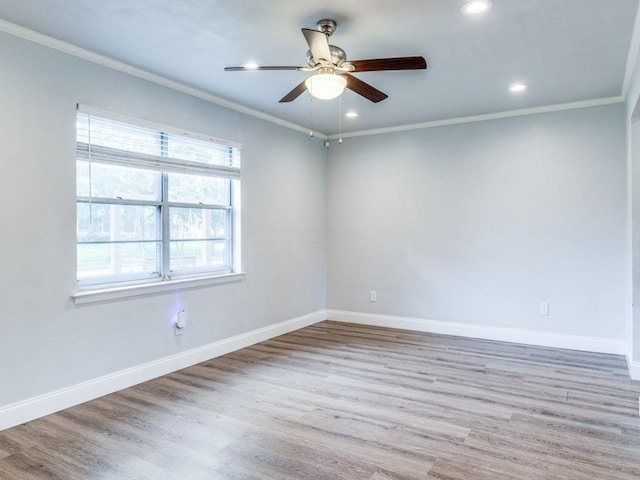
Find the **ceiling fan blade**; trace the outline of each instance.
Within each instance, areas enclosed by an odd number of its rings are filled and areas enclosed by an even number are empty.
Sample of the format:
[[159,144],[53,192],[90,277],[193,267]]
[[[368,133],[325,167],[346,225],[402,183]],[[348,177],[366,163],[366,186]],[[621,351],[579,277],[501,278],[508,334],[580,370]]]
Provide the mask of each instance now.
[[303,28],[302,31],[308,44],[315,61],[319,63],[323,61],[326,63],[331,63],[332,55],[329,46],[327,34],[316,30]]
[[387,98],[389,96],[367,83],[347,73],[342,74],[347,80],[347,85],[346,87],[364,97],[374,103],[377,103]]
[[421,56],[413,56],[409,57],[403,57],[385,58],[349,61],[355,68],[353,72],[381,71],[392,70],[409,70],[426,69],[427,66],[425,58]]
[[279,103],[284,103],[291,102],[297,98],[308,89],[306,86],[305,81],[303,81],[283,97],[283,98],[279,100]]
[[308,67],[288,66],[261,66],[249,67],[239,66],[237,67],[225,67],[223,71],[249,71],[264,70],[269,71],[267,70],[279,71],[288,70],[299,71],[304,70],[304,71],[308,70]]

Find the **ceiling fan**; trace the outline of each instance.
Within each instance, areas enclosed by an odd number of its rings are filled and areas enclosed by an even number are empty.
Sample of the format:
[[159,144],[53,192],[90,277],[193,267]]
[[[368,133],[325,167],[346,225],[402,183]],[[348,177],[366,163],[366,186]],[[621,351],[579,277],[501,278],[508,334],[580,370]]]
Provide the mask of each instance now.
[[317,22],[317,30],[302,28],[302,32],[309,46],[307,54],[307,66],[267,66],[249,65],[238,67],[226,67],[224,71],[285,70],[293,70],[313,73],[278,101],[285,104],[294,100],[307,90],[315,97],[321,99],[331,99],[340,96],[346,87],[374,103],[387,99],[387,95],[369,84],[355,77],[350,73],[397,70],[410,70],[427,69],[425,57],[419,56],[397,57],[347,61],[346,53],[342,48],[329,44],[329,37],[336,31],[337,23],[331,19],[324,19]]

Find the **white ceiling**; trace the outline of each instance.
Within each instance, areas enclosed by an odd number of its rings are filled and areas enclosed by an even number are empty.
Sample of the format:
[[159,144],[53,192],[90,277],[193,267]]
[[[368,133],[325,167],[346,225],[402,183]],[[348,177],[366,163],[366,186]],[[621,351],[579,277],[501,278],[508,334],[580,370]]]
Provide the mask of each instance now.
[[[314,28],[317,20],[328,17],[338,21],[338,28],[330,42],[343,48],[350,59],[424,55],[430,68],[425,71],[360,73],[356,76],[388,94],[389,98],[376,105],[349,91],[342,96],[342,110],[358,110],[360,117],[341,121],[344,133],[587,100],[621,96],[638,0],[493,0],[493,8],[481,17],[469,17],[460,13],[461,0],[325,0],[317,3],[306,0],[160,0],[145,2],[133,0],[0,0],[0,19],[126,63],[215,96],[308,128],[312,117],[314,129],[330,135],[339,132],[339,101],[310,101],[307,92],[290,104],[277,103],[280,98],[305,78],[305,72],[224,72],[222,68],[252,61],[265,65],[304,65],[307,46],[299,28]],[[518,96],[508,92],[509,83],[518,80],[529,84],[529,91]]]

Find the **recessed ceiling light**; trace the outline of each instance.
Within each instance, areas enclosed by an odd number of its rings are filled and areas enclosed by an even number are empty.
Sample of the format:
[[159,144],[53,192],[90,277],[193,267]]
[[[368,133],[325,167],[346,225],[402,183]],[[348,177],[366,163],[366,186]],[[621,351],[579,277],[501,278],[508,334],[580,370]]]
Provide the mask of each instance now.
[[464,14],[471,15],[479,14],[487,11],[491,8],[492,4],[492,0],[474,0],[465,2],[462,6],[461,9]]
[[359,114],[357,112],[353,111],[349,111],[344,115],[348,118],[355,118],[359,116]]
[[244,68],[250,70],[254,70],[258,69],[259,65],[255,63],[249,62],[244,65]]
[[520,93],[526,91],[528,87],[526,84],[522,83],[514,83],[510,85],[509,90],[510,92],[515,93]]

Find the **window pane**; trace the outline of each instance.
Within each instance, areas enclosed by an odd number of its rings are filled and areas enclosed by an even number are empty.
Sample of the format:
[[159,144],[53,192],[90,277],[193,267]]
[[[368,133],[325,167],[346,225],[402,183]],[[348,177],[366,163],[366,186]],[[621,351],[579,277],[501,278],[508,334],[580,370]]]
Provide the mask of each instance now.
[[[91,172],[89,168],[89,163],[84,161],[77,161],[77,192],[78,196],[128,199],[158,201],[161,193],[161,173],[142,169],[97,163],[91,163]],[[89,187],[90,179],[92,188],[90,192]]]
[[227,211],[219,209],[178,208],[172,207],[170,210],[170,236],[171,240],[186,239],[202,239],[223,238],[226,237]]
[[120,275],[127,274],[148,274],[146,276],[152,276],[159,271],[158,258],[159,242],[152,243],[97,244],[78,244],[77,249],[77,263],[78,279],[86,279],[91,277]]
[[226,179],[211,177],[185,174],[169,173],[169,202],[194,203],[198,203],[222,205],[230,205],[230,180]]
[[93,204],[77,202],[77,242],[159,240],[157,206],[140,206],[105,204]]
[[170,245],[170,267],[172,271],[181,270],[196,269],[200,267],[218,267],[223,270],[228,267],[226,263],[226,242],[222,240],[217,240],[213,241],[172,241]]

